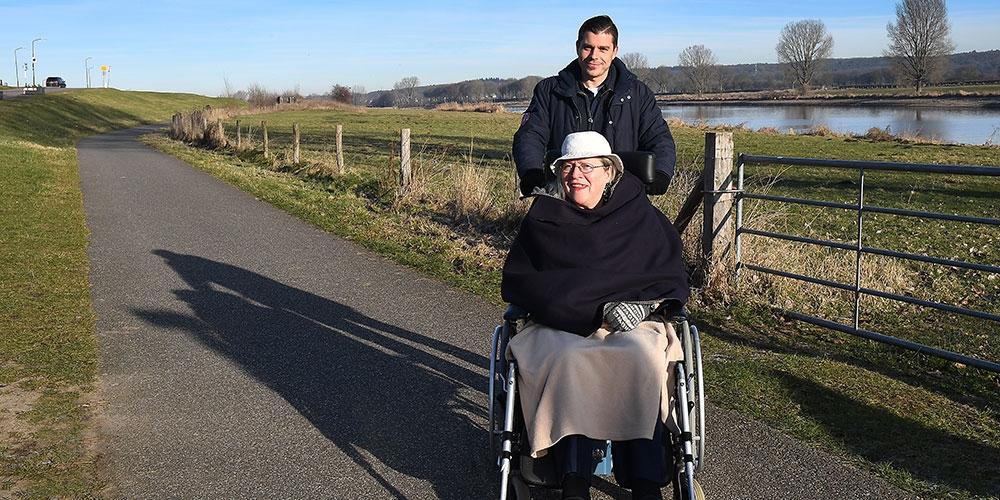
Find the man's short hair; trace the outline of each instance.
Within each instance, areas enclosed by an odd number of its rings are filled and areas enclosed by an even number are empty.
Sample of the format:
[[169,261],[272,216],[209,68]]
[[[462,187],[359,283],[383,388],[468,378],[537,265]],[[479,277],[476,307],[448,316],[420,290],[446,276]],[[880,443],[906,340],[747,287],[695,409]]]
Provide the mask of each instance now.
[[577,44],[583,39],[586,33],[600,34],[605,33],[611,34],[613,39],[613,47],[618,48],[618,29],[610,17],[606,15],[599,15],[586,20],[581,26],[578,32]]

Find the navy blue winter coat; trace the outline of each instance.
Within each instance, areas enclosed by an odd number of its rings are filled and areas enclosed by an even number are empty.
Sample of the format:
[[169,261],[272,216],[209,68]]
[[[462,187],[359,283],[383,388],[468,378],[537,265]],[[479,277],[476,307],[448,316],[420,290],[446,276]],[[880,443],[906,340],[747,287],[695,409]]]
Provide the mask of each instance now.
[[582,87],[580,69],[576,59],[556,75],[540,81],[535,87],[532,99],[513,138],[513,156],[519,176],[523,179],[527,170],[543,169],[545,152],[549,150],[559,150],[566,135],[575,132],[594,130],[600,132],[608,139],[613,151],[649,151],[654,153],[657,172],[666,175],[668,180],[673,177],[676,159],[675,144],[669,128],[651,90],[626,68],[625,64],[615,58],[604,86],[596,98],[596,106],[590,106],[592,95]]

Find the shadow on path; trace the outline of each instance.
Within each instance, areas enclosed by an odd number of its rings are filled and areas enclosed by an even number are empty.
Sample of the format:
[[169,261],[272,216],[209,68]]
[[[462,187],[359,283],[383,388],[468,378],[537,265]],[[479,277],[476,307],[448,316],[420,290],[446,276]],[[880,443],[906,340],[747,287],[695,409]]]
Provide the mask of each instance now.
[[327,438],[397,498],[423,497],[401,489],[392,472],[429,482],[437,498],[467,499],[489,497],[495,478],[486,453],[486,431],[474,420],[485,421],[481,392],[487,377],[476,368],[487,366],[487,358],[453,345],[367,317],[350,307],[286,285],[250,271],[200,257],[158,250],[155,251],[191,288],[173,292],[194,311],[194,317],[164,310],[132,311],[149,323],[184,329],[204,345],[225,356],[287,400]]

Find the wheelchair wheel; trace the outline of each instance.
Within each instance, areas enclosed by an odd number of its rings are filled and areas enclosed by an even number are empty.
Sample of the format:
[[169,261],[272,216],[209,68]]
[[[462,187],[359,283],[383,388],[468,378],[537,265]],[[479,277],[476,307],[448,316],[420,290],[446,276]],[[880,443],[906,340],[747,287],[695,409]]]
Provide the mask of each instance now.
[[692,437],[692,444],[696,470],[700,469],[704,459],[705,433],[705,401],[701,346],[697,328],[686,320],[681,323],[679,335],[682,345],[688,382],[687,387],[687,393],[689,424]]
[[683,477],[683,472],[680,472],[674,476],[673,485],[673,496],[674,500],[688,500],[692,499],[699,500],[705,500],[705,496],[699,482],[695,479],[693,482],[693,495],[688,490],[688,486]]
[[531,500],[531,492],[529,487],[520,474],[515,472],[510,475],[508,481],[508,498],[515,500]]
[[509,325],[506,321],[501,325],[497,326],[493,333],[493,340],[490,357],[490,378],[488,410],[490,439],[489,448],[490,460],[495,460],[499,457],[501,436],[504,428],[504,406],[506,402],[506,393],[505,374],[507,366],[504,351],[507,347],[507,342],[510,337]]

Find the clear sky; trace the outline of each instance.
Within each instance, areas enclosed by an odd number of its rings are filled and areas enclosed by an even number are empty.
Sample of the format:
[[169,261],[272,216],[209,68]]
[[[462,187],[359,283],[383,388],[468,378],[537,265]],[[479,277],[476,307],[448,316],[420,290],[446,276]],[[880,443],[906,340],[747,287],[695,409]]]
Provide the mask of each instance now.
[[[36,61],[35,80],[41,84],[47,76],[63,76],[71,87],[85,87],[88,65],[93,86],[102,85],[101,66],[110,66],[109,85],[121,89],[196,93],[211,96],[244,89],[256,85],[278,92],[298,89],[302,95],[328,93],[333,85],[362,86],[368,91],[390,88],[402,78],[416,76],[423,86],[486,77],[549,76],[573,59],[576,31],[585,18],[608,13],[620,28],[620,55],[634,51],[645,55],[651,66],[676,65],[679,53],[689,46],[701,44],[712,50],[721,64],[777,62],[774,48],[781,29],[788,23],[806,19],[821,19],[835,41],[834,58],[879,56],[887,45],[886,24],[895,21],[896,0],[784,1],[765,0],[553,1],[492,0],[428,1],[360,0],[0,0],[0,80],[14,82],[15,51],[23,84],[23,62],[29,62],[27,81],[32,79],[30,63],[33,38]],[[1000,0],[948,0],[947,6],[956,52],[1000,50]]]

